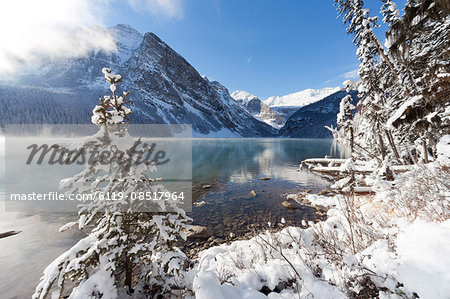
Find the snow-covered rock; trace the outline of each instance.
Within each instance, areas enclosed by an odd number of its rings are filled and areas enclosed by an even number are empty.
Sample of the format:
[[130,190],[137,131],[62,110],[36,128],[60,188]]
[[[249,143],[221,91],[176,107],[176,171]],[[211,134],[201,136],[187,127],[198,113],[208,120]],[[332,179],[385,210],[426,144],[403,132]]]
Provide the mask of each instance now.
[[245,91],[241,90],[235,90],[231,95],[233,99],[242,103],[243,104],[247,103],[252,100],[254,99],[258,99],[258,97]]
[[116,46],[118,50],[117,54],[120,59],[120,62],[123,63],[129,59],[134,51],[137,50],[142,42],[143,36],[139,32],[129,25],[125,24],[119,24],[109,29],[116,42]]
[[241,90],[237,90],[231,94],[232,98],[243,106],[249,112],[257,119],[264,122],[277,129],[278,129],[284,125],[285,119],[283,115],[273,110],[268,106],[261,101],[258,97],[245,91]]

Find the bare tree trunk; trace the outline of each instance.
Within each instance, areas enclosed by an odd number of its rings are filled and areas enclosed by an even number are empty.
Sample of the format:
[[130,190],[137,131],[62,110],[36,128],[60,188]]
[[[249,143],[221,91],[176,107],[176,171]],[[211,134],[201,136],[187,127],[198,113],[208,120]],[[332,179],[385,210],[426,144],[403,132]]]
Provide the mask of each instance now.
[[[351,157],[352,165],[353,163],[351,170],[351,181],[350,187],[353,194],[354,188],[355,175],[354,172],[354,161],[355,163],[354,154],[354,133],[353,124],[350,128],[350,141]],[[352,118],[352,116],[350,116],[350,121]]]
[[128,253],[127,252],[126,261],[126,269],[125,284],[128,288],[128,290],[131,294],[132,290],[132,264],[130,260],[131,259],[128,255]]
[[377,136],[378,134],[378,139],[379,143],[380,151],[382,158],[383,162],[386,156],[386,151],[382,137],[379,131],[378,130]]
[[391,131],[390,131],[386,129],[385,132],[391,147],[393,151],[395,156],[398,163],[401,163],[399,154],[396,146],[393,139]]
[[422,144],[424,156],[424,163],[428,164],[427,163],[429,162],[428,157],[428,148],[427,150],[426,140],[424,139],[422,139]]
[[[386,54],[385,54],[383,46],[381,44],[378,39],[373,32],[369,35],[371,41],[375,44],[378,53],[380,54],[387,65],[391,72],[399,83],[400,84],[404,86],[403,82],[400,79],[400,77],[397,71],[394,67],[392,62]],[[404,92],[407,97],[411,96],[410,95],[409,91],[405,88],[404,87]],[[409,82],[411,86],[415,87],[415,83],[413,82]]]
[[[380,132],[379,123],[377,124],[378,132],[378,136],[380,149],[383,161],[385,160],[386,156],[386,149]],[[385,175],[387,180],[393,180],[394,178],[394,176],[391,168],[387,166]]]
[[[127,251],[126,253],[125,251],[125,286],[128,287],[128,290],[130,294],[132,291],[132,276],[133,268],[132,263]],[[127,235],[127,242],[129,239],[130,226],[129,219],[125,219],[127,220],[123,222],[125,226],[124,229]]]
[[[353,160],[354,148],[354,135],[353,122],[352,125],[350,127],[350,145],[351,153],[351,157]],[[352,120],[352,116],[350,115],[349,119]]]
[[413,164],[417,164],[417,160],[415,156],[416,155],[413,155],[411,151],[408,149],[407,150],[407,151],[411,160],[413,161]]
[[385,62],[398,82],[401,82],[399,76],[397,72],[394,68],[392,63],[389,58],[388,58],[384,52],[384,50],[380,44],[380,43],[377,37],[372,33],[369,36],[371,40],[374,44],[376,47],[378,52],[382,57]]
[[428,133],[427,131],[428,143],[431,148],[431,154],[434,161],[437,157],[436,148],[436,144],[435,140],[429,131]]

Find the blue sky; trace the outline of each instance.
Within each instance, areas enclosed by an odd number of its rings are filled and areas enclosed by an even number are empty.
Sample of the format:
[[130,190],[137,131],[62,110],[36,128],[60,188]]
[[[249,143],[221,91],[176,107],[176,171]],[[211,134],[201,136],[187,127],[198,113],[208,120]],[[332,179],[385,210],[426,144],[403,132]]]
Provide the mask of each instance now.
[[196,0],[183,2],[182,12],[174,16],[149,14],[144,10],[137,12],[125,3],[113,7],[114,17],[109,19],[108,26],[118,22],[130,24],[142,33],[152,31],[189,61],[200,73],[220,82],[232,91],[242,89],[253,93],[262,98],[274,95],[281,95],[309,88],[319,88],[327,86],[338,86],[344,81],[347,73],[357,69],[358,63],[355,54],[356,48],[352,45],[351,37],[346,34],[344,26],[337,17],[336,8],[332,5],[332,1],[264,1],[251,0],[243,1]]

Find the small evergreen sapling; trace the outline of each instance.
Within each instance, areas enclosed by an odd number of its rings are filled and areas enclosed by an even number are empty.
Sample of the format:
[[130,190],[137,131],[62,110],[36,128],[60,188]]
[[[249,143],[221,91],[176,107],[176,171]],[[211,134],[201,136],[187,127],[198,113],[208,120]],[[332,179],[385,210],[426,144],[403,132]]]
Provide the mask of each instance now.
[[349,137],[345,140],[348,140],[348,145],[351,151],[351,155],[353,155],[354,149],[354,143],[353,120],[353,111],[355,107],[352,103],[352,98],[350,94],[351,89],[354,84],[351,80],[348,80],[343,83],[346,89],[347,95],[341,100],[340,105],[340,110],[337,116],[337,126],[343,130],[343,135]]
[[[74,194],[97,195],[79,204],[79,220],[61,227],[61,232],[78,223],[79,228],[87,231],[88,235],[52,262],[44,271],[44,274],[32,298],[60,298],[69,294],[70,298],[104,298],[129,297],[143,298],[169,293],[179,282],[186,256],[174,245],[178,237],[186,238],[185,232],[189,229],[185,212],[173,201],[152,202],[155,211],[171,211],[169,212],[149,212],[149,203],[129,200],[131,193],[165,191],[164,187],[150,177],[157,169],[152,161],[143,163],[138,161],[146,152],[148,148],[139,149],[140,139],[136,139],[129,135],[126,123],[132,110],[126,106],[132,102],[127,100],[128,92],[119,97],[116,91],[117,85],[121,80],[121,76],[113,74],[110,69],[104,68],[103,72],[114,96],[105,96],[93,110],[92,122],[99,127],[99,131],[94,135],[72,145],[70,149],[85,150],[96,149],[99,153],[106,149],[116,158],[106,165],[99,154],[86,167],[83,171],[73,177],[60,181],[60,188],[66,190],[66,194]],[[106,194],[121,194],[119,200],[105,200]]]

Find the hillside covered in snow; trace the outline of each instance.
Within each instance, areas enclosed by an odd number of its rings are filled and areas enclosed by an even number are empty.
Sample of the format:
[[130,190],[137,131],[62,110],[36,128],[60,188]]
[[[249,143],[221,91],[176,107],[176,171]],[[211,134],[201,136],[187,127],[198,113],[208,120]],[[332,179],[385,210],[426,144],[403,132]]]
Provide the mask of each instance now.
[[266,99],[263,102],[267,105],[273,110],[284,116],[286,122],[288,118],[300,108],[314,103],[323,99],[328,96],[342,89],[338,87],[327,87],[320,89],[308,89],[282,96],[273,96]]
[[308,89],[286,95],[282,96],[274,96],[270,97],[263,101],[267,105],[271,107],[283,106],[300,107],[308,105],[318,101],[340,90],[340,87],[327,87],[320,89]]
[[332,138],[332,134],[324,126],[336,125],[336,115],[339,110],[339,102],[345,95],[339,87],[333,88],[309,89],[283,96],[274,96],[262,101],[257,96],[242,90],[235,91],[230,95],[256,118],[261,120],[272,126],[278,130],[278,136],[284,137],[301,138]]

